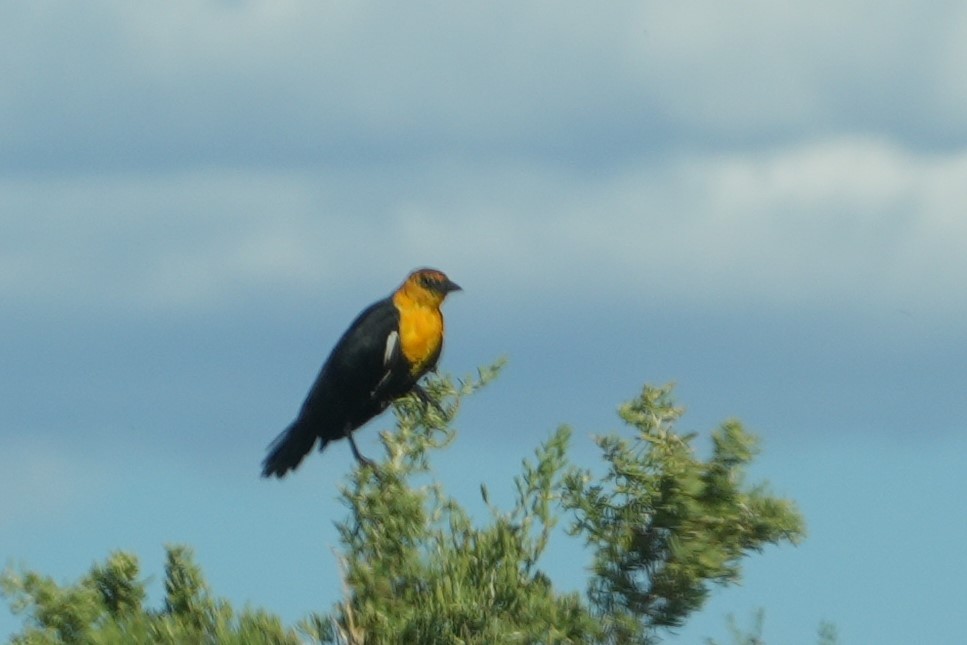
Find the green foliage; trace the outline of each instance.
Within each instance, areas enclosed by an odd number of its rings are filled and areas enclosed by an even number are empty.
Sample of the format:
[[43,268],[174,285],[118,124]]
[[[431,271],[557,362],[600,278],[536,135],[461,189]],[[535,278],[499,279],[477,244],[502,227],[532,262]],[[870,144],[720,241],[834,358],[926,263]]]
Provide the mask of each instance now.
[[820,625],[818,632],[819,641],[819,645],[836,645],[838,642],[838,632],[835,624],[824,620]]
[[358,469],[340,495],[350,511],[347,519],[336,524],[344,547],[344,578],[350,593],[329,621],[316,616],[315,624],[332,626],[321,634],[327,641],[350,643],[410,643],[589,642],[597,636],[596,624],[577,594],[555,594],[548,578],[536,566],[555,522],[552,505],[564,466],[569,434],[562,429],[536,451],[534,462],[525,461],[522,475],[515,479],[517,500],[511,512],[503,512],[489,504],[486,488],[481,489],[492,519],[486,527],[475,527],[468,513],[434,481],[416,487],[408,482],[428,474],[427,450],[448,444],[455,435],[450,423],[463,397],[485,385],[498,372],[499,364],[460,384],[447,377],[433,380],[427,387],[439,407],[426,409],[414,397],[397,404],[397,431],[381,435],[388,458],[375,469]]
[[[727,625],[733,645],[763,645],[765,641],[763,638],[765,610],[760,609],[755,612],[753,626],[750,630],[746,631],[740,627],[734,615],[729,615],[727,619]],[[706,640],[706,645],[718,645],[717,641],[710,638]]]
[[[374,466],[354,469],[339,493],[348,515],[337,523],[344,597],[328,614],[311,614],[298,629],[315,641],[335,643],[648,643],[657,641],[663,629],[678,626],[703,605],[713,585],[733,584],[740,576],[742,559],[769,544],[799,541],[804,536],[803,519],[791,502],[771,496],[764,486],[745,486],[743,472],[756,453],[756,441],[734,420],[713,431],[711,457],[700,460],[692,447],[693,435],[679,435],[673,430],[683,411],[672,402],[671,387],[647,388],[619,411],[633,431],[630,437],[613,435],[597,439],[606,465],[599,477],[568,462],[571,430],[559,427],[522,465],[510,510],[493,506],[485,485],[480,489],[487,512],[476,520],[431,477],[430,455],[456,438],[452,422],[463,399],[491,381],[501,369],[498,363],[461,382],[447,376],[431,378],[425,387],[437,405],[426,406],[414,395],[395,404],[396,430],[380,434],[386,457]],[[145,588],[135,556],[116,552],[75,585],[62,586],[39,574],[7,571],[0,581],[14,611],[26,615],[24,631],[14,637],[14,643],[300,643],[296,630],[284,628],[278,618],[260,610],[237,611],[211,593],[188,548],[168,547],[162,609],[145,609]],[[541,566],[541,559],[562,513],[571,519],[569,534],[585,540],[593,560],[587,594],[558,592]]]
[[155,643],[283,644],[301,642],[295,632],[284,628],[278,618],[259,610],[245,610],[237,615],[227,602],[212,598],[188,547],[167,547],[164,608],[160,611],[147,610],[142,606],[146,595],[146,582],[139,578],[139,565],[136,556],[121,552],[114,553],[102,564],[96,564],[77,584],[61,586],[51,579],[31,572],[23,573],[7,570],[0,578],[0,588],[10,600],[13,611],[27,615],[26,628],[11,641],[19,645]]
[[712,433],[713,451],[709,460],[698,459],[692,446],[693,435],[677,435],[672,428],[684,412],[671,401],[671,386],[656,388],[646,386],[640,396],[620,408],[620,417],[636,431],[632,439],[612,435],[596,439],[609,469],[602,479],[595,479],[589,471],[571,470],[564,482],[563,505],[576,516],[569,532],[584,537],[594,554],[593,575],[589,585],[589,598],[610,637],[617,642],[648,642],[656,629],[679,626],[707,600],[712,583],[729,584],[739,580],[741,559],[748,553],[782,541],[797,543],[804,537],[804,521],[792,502],[771,496],[763,486],[745,487],[742,471],[756,453],[756,440],[736,421],[728,421]]
[[[695,457],[691,436],[678,436],[672,428],[683,412],[671,401],[671,388],[645,388],[641,396],[621,408],[620,415],[636,431],[632,439],[610,436],[598,440],[609,470],[600,480],[566,461],[570,430],[562,427],[523,464],[523,473],[515,479],[517,499],[509,513],[491,506],[486,488],[481,489],[491,517],[484,526],[475,526],[464,509],[434,482],[415,487],[409,480],[428,474],[428,450],[447,445],[455,435],[450,423],[463,397],[485,384],[497,368],[457,385],[447,378],[435,380],[429,386],[441,409],[424,410],[415,398],[397,405],[398,431],[381,436],[388,458],[375,469],[359,469],[342,493],[350,517],[337,524],[343,544],[347,598],[328,620],[316,620],[331,627],[325,635],[332,642],[355,643],[412,642],[467,643],[511,642],[653,642],[661,629],[680,625],[708,599],[711,583],[728,584],[739,579],[741,558],[769,543],[798,542],[804,535],[803,520],[791,502],[772,497],[763,486],[745,487],[741,474],[756,452],[756,440],[732,420],[713,433],[713,454],[706,462]],[[570,533],[584,538],[593,551],[594,565],[587,597],[557,593],[538,565],[561,509],[574,515]]]
[[[728,615],[727,620],[727,625],[732,645],[765,645],[764,633],[765,611],[761,608],[753,614],[753,625],[749,630],[745,630],[739,626],[734,615]],[[838,641],[835,625],[825,621],[820,624],[818,631],[818,645],[836,645]],[[719,645],[717,640],[708,637],[705,645]]]

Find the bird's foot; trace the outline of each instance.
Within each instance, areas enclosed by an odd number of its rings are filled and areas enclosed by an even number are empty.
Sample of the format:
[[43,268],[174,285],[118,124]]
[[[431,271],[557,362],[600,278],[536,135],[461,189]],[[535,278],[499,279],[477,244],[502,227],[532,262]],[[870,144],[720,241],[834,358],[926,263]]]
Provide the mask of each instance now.
[[355,442],[351,432],[348,432],[346,436],[349,441],[353,455],[361,467],[368,467],[376,471],[376,466],[375,462],[362,455]]
[[438,401],[434,400],[426,391],[423,387],[417,384],[412,387],[413,392],[421,402],[425,408],[434,407],[442,415],[446,415],[445,411]]

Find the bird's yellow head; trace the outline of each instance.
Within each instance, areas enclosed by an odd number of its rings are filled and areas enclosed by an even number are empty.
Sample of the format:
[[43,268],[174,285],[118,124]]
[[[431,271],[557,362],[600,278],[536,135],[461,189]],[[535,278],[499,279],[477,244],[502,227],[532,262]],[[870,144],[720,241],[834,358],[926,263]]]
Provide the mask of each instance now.
[[439,307],[449,292],[461,290],[461,287],[452,281],[442,271],[424,268],[411,273],[397,291],[397,296],[419,306]]

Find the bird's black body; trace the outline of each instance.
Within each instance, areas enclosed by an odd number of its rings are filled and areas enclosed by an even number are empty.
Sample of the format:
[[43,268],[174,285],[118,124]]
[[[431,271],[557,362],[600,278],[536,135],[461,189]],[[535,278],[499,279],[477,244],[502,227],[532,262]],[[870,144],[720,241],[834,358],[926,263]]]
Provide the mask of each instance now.
[[[337,342],[312,385],[297,417],[273,442],[263,463],[263,476],[282,476],[299,465],[319,438],[321,451],[329,441],[348,437],[355,457],[362,462],[369,462],[358,452],[351,433],[384,410],[396,399],[416,388],[419,378],[436,365],[442,344],[442,318],[440,318],[439,339],[434,349],[418,367],[407,359],[400,336],[401,316],[406,315],[406,309],[401,309],[401,299],[390,296],[371,305],[361,312]],[[443,276],[445,292],[460,288]]]

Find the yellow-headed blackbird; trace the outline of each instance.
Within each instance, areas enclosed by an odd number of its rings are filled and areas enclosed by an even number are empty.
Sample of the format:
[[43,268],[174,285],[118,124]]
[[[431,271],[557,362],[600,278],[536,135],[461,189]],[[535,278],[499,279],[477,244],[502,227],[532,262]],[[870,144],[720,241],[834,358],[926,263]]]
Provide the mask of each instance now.
[[429,400],[417,381],[427,372],[434,368],[441,353],[444,333],[444,323],[440,308],[447,294],[461,289],[442,272],[430,268],[413,271],[392,295],[373,304],[360,313],[334,347],[311,388],[295,421],[274,440],[264,461],[262,475],[283,477],[289,470],[294,470],[320,438],[320,452],[330,441],[347,438],[356,459],[361,463],[372,463],[360,454],[351,433],[387,408],[394,400],[414,390],[425,401]]

